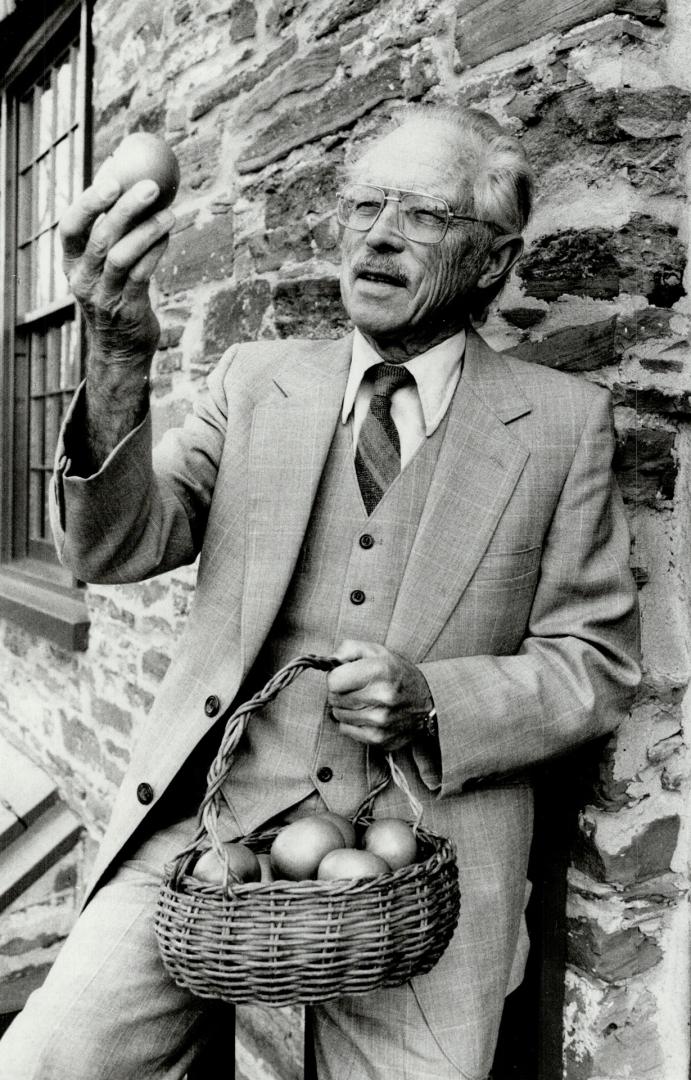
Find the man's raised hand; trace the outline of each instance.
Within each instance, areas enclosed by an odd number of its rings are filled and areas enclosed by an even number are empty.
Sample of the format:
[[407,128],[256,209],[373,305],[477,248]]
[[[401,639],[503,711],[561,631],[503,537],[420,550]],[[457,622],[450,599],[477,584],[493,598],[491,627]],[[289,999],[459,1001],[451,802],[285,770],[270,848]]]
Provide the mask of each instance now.
[[90,354],[104,364],[130,362],[136,367],[149,364],[158,341],[159,325],[149,299],[149,281],[168,243],[168,234],[176,219],[168,208],[152,215],[146,213],[159,196],[159,186],[152,180],[141,180],[123,193],[114,177],[108,175],[106,163],[91,185],[69,207],[60,222],[64,269],[72,292],[83,310],[89,331],[91,345]]

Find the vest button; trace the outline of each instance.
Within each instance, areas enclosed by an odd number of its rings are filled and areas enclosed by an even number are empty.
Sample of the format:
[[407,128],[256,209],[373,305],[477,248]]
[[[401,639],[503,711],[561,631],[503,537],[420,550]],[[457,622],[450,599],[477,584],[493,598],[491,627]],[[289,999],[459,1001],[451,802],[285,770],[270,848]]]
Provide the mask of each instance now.
[[207,717],[213,717],[217,715],[220,709],[220,700],[217,695],[211,694],[206,699],[204,706],[204,711]]
[[332,779],[333,775],[333,770],[327,766],[323,766],[318,769],[317,774],[317,779],[322,783],[327,783]]
[[371,534],[367,533],[363,533],[359,539],[359,543],[360,547],[366,550],[371,549],[375,543],[374,538]]
[[360,605],[365,602],[366,596],[364,592],[359,589],[354,589],[350,594],[350,598],[351,602],[355,605]]
[[142,782],[138,784],[136,793],[138,801],[143,805],[149,805],[154,800],[154,792],[152,786],[146,782]]

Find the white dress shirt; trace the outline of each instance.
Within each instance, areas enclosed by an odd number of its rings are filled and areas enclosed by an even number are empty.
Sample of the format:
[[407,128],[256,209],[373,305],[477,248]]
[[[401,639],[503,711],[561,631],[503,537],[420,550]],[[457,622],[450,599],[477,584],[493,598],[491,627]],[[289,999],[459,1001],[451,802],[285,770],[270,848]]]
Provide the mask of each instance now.
[[[399,434],[401,451],[401,468],[405,467],[425,438],[431,436],[440,424],[448,408],[460,378],[465,347],[465,331],[460,331],[439,344],[402,364],[412,375],[414,382],[395,391],[391,400],[391,416]],[[353,421],[353,446],[355,451],[361,425],[367,413],[373,390],[374,382],[370,372],[383,359],[356,328],[354,333],[351,364],[342,407],[342,422],[346,424],[352,413]]]

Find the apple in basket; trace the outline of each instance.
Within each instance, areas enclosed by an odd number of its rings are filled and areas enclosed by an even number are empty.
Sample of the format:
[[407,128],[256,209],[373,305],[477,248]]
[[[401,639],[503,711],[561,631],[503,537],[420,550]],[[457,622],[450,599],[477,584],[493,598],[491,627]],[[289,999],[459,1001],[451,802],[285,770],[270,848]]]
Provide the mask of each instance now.
[[326,880],[357,879],[373,878],[384,873],[390,873],[391,868],[382,858],[371,852],[359,849],[346,848],[340,850],[336,849],[326,854],[320,863],[317,872],[317,880]]
[[348,818],[334,812],[328,811],[322,811],[317,816],[331,821],[336,824],[343,836],[346,848],[354,848],[356,845],[356,835],[354,826]]
[[381,818],[374,821],[365,831],[362,842],[362,846],[365,850],[382,858],[393,871],[416,862],[418,857],[418,851],[417,840],[412,828],[408,823],[398,818]]
[[173,201],[180,183],[180,170],[177,158],[165,141],[159,136],[152,133],[139,131],[126,136],[104,165],[104,170],[117,179],[124,192],[140,180],[153,179],[160,187],[160,195],[151,208],[157,211],[163,209]]
[[[255,853],[247,846],[238,842],[224,842],[223,847],[228,859],[230,869],[241,882],[258,882],[261,877],[261,865]],[[210,849],[202,854],[195,864],[193,871],[194,876],[200,880],[212,884],[224,884],[224,864],[214,850]]]
[[310,815],[296,820],[282,828],[275,837],[271,847],[271,865],[276,876],[294,881],[314,878],[322,858],[331,850],[345,847],[345,840],[337,824],[322,815]]

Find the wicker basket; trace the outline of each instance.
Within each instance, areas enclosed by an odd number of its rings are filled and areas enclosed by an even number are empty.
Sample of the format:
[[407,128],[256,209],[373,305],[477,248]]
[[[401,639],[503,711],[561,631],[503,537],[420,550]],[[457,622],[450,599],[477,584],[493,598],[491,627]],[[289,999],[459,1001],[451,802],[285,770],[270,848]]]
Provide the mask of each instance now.
[[[228,721],[219,751],[209,771],[207,792],[201,806],[199,826],[193,842],[167,866],[156,909],[156,933],[164,964],[176,983],[201,997],[236,1003],[261,1002],[270,1005],[305,1004],[400,984],[431,969],[446,949],[457,923],[460,902],[454,845],[421,827],[421,810],[390,755],[388,759],[392,779],[406,790],[411,802],[421,861],[372,879],[327,881],[283,881],[243,884],[234,881],[217,830],[221,788],[227,776],[234,751],[251,714],[271,700],[302,671],[310,667],[329,671],[336,663],[330,658],[302,655],[279,671],[259,694],[235,711]],[[225,884],[212,885],[195,878],[191,871],[199,855],[213,846],[225,864]],[[370,823],[373,802],[389,781],[388,775],[369,795],[352,821],[358,830]],[[268,851],[278,829],[254,832],[242,840],[256,852]]]

